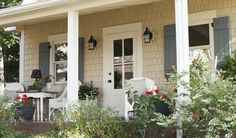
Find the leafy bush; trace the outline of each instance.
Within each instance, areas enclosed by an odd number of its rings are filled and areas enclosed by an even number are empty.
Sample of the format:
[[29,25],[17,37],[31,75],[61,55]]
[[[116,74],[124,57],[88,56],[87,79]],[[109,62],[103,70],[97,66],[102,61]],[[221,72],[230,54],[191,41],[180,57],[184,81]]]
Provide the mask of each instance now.
[[[139,122],[138,129],[142,135],[145,135],[145,129],[151,126],[156,130],[158,134],[164,134],[167,128],[183,129],[183,134],[187,137],[224,137],[228,134],[235,135],[236,133],[236,86],[231,80],[225,79],[211,80],[207,78],[208,74],[204,62],[199,58],[194,61],[190,68],[190,84],[183,81],[180,82],[185,88],[191,92],[189,96],[190,100],[189,104],[178,104],[179,111],[173,110],[173,114],[169,116],[165,116],[161,114],[155,112],[154,108],[153,101],[152,97],[142,96],[138,97],[138,107],[135,107],[138,112],[137,119],[133,121]],[[180,74],[172,74],[171,77],[174,82],[181,79],[186,73]],[[184,102],[187,100],[180,96],[175,99],[177,100],[181,100]]]
[[93,106],[80,106],[78,107],[74,107],[69,111],[66,112],[56,119],[55,122],[56,130],[49,135],[53,135],[57,137],[102,137],[106,138],[113,137],[126,137],[126,133],[123,127],[123,122],[121,118],[119,118],[115,112],[111,110],[107,109],[100,108]]
[[0,98],[0,138],[27,138],[28,136],[29,135],[18,132],[12,130],[9,124],[10,122],[10,118],[11,120],[14,115],[14,110],[7,106],[8,99],[4,97],[2,98]]
[[225,61],[226,61],[222,66],[221,64],[220,68],[222,71],[221,73],[223,78],[228,78],[233,81],[236,81],[236,50],[233,51],[231,56],[229,55],[225,57]]
[[[189,89],[191,93],[190,98],[192,102],[187,106],[183,106],[181,109],[187,111],[180,116],[176,116],[176,121],[181,120],[183,124],[182,127],[186,136],[197,137],[223,137],[227,134],[236,134],[236,87],[231,81],[227,80],[220,80],[210,81],[205,77],[206,71],[204,64],[201,60],[195,60],[195,64],[191,65],[190,76],[191,80]],[[190,112],[194,115],[191,117]]]

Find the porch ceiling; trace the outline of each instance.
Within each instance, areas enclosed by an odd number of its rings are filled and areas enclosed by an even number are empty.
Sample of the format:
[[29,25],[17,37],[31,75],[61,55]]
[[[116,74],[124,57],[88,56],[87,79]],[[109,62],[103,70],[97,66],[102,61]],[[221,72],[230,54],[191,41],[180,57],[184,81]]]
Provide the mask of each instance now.
[[26,5],[22,5],[15,7],[0,10],[0,26],[6,26],[4,27],[13,26],[18,26],[36,23],[54,20],[67,17],[67,12],[70,10],[78,10],[81,16],[82,15],[89,14],[108,10],[122,8],[137,5],[150,3],[154,2],[163,1],[161,0],[52,0],[44,2],[30,4]]

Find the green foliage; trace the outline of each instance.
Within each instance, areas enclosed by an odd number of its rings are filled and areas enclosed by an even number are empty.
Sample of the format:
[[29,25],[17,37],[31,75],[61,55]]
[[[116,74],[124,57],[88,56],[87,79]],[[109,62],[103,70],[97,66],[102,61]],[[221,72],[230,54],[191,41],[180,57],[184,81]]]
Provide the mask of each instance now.
[[22,0],[1,0],[0,5],[0,9],[10,7],[15,6],[21,3]]
[[49,134],[50,136],[54,134],[54,137],[86,137],[84,138],[91,137],[101,137],[105,138],[116,137],[126,137],[126,133],[123,127],[123,123],[122,119],[117,116],[116,112],[113,111],[108,109],[105,109],[93,106],[80,106],[78,107],[74,107],[70,110],[65,112],[61,117],[59,117],[55,120],[56,130]]
[[221,73],[223,78],[225,79],[227,78],[233,81],[236,81],[236,50],[233,51],[231,56],[229,55],[226,56],[225,59],[226,62],[222,65],[221,64],[220,68],[222,71]]
[[[161,114],[154,112],[154,106],[153,101],[157,100],[155,96],[147,96],[143,95],[139,97],[135,97],[135,93],[128,93],[131,98],[130,102],[134,102],[138,101],[134,105],[135,110],[137,110],[137,119],[132,121],[139,122],[138,129],[142,135],[145,135],[145,129],[150,126],[158,130],[158,134],[164,134],[166,129],[169,128],[182,129],[183,133],[186,137],[201,138],[203,137],[210,138],[214,137],[215,138],[223,137],[227,134],[231,134],[235,135],[236,133],[236,85],[231,81],[227,79],[210,80],[207,76],[208,76],[206,68],[204,62],[199,58],[194,61],[190,68],[190,84],[188,84],[182,79],[186,73],[178,74],[171,74],[172,78],[176,83],[178,79],[182,85],[191,92],[189,97],[191,102],[187,104],[178,104],[178,110],[173,109],[173,114],[169,116],[165,116]],[[180,96],[175,99],[184,102],[186,101],[184,96]]]
[[[191,67],[191,75],[190,73],[191,80],[190,89],[191,93],[190,97],[192,102],[187,106],[180,107],[187,112],[182,114],[172,119],[181,120],[183,124],[182,129],[184,129],[184,133],[186,136],[197,137],[222,137],[228,134],[236,134],[236,86],[231,81],[227,80],[220,80],[210,81],[205,77],[206,71],[204,64],[201,60],[195,60],[195,63]],[[196,114],[190,119],[190,113]]]
[[99,88],[95,87],[92,81],[90,83],[86,83],[86,82],[80,86],[79,93],[79,99],[84,99],[82,100],[86,99],[86,97],[87,95],[89,99],[94,99],[98,96],[99,92]]
[[8,104],[8,99],[4,97],[2,98],[0,98],[0,138],[27,138],[28,136],[28,134],[24,134],[17,132],[13,131],[10,127],[9,123],[12,118],[14,115],[14,110],[11,108],[9,108],[7,102]]
[[[20,36],[20,34],[15,32],[14,33],[10,32],[5,32],[3,28],[0,28],[0,45],[2,48],[4,63],[4,77],[6,82],[15,82],[19,80],[19,39],[15,38]],[[19,4],[22,0],[1,0],[0,3],[0,9],[14,6]]]
[[21,35],[18,33],[5,32],[1,27],[0,29],[0,46],[2,47],[2,51],[4,63],[4,77],[6,82],[14,82],[18,80],[19,68],[19,39],[15,38],[15,36],[18,37]]
[[12,108],[7,107],[8,98],[7,97],[3,97],[1,98],[0,96],[0,114],[1,118],[0,116],[0,122],[5,122],[5,121],[10,119],[11,117],[12,115],[13,117],[13,113],[11,109]]

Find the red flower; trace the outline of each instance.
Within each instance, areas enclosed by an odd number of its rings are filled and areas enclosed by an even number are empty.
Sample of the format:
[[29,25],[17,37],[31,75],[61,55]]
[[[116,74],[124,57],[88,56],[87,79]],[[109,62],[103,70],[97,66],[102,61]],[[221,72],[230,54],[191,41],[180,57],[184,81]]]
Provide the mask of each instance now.
[[26,95],[24,94],[22,98],[22,99],[25,103],[29,103],[30,102],[30,98]]
[[146,91],[146,95],[152,95],[152,92],[150,91]]
[[167,95],[165,94],[163,94],[162,97],[162,99],[168,100],[169,99]]
[[26,103],[30,103],[30,101],[31,103],[30,98],[25,98],[24,101]]
[[176,86],[173,90],[174,93],[177,93],[177,89]]
[[157,94],[160,92],[159,89],[155,89],[153,92]]
[[19,101],[21,98],[22,97],[18,96],[15,98],[15,101]]

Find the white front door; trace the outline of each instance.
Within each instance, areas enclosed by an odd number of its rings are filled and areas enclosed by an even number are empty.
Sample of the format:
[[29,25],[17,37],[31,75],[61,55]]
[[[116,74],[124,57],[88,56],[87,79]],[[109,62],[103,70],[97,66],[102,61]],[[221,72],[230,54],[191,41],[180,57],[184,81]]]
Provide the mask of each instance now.
[[133,30],[122,32],[121,31],[113,33],[107,33],[109,34],[105,35],[104,42],[104,54],[103,52],[104,58],[104,70],[103,89],[104,99],[103,99],[105,107],[109,107],[119,112],[120,115],[124,116],[125,110],[125,97],[124,84],[125,80],[128,80],[134,77],[142,76],[141,75],[140,67],[142,62],[137,60],[139,60],[138,56],[143,56],[138,54],[140,51],[139,45],[139,31],[137,30]]

